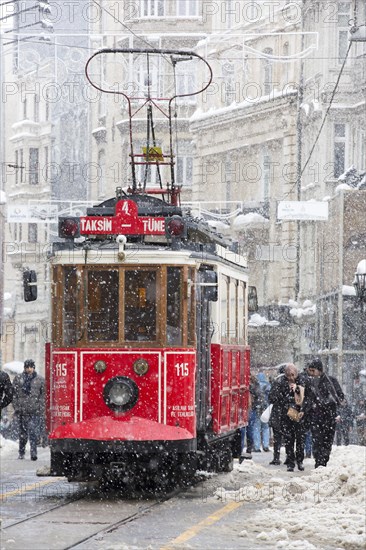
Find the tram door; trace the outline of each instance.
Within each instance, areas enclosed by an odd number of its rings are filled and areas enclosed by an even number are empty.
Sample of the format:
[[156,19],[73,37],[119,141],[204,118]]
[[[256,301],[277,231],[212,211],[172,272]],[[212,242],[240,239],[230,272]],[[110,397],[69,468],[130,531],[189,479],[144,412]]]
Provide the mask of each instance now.
[[211,341],[213,326],[211,316],[211,301],[217,301],[217,274],[211,270],[199,270],[197,275],[196,298],[196,323],[197,345],[197,369],[196,392],[197,414],[197,431],[207,431],[211,421]]

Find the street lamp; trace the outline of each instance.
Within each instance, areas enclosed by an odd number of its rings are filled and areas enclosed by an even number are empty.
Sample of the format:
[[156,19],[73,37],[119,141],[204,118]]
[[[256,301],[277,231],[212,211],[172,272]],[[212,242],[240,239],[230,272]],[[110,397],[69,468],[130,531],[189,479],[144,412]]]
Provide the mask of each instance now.
[[356,272],[355,273],[355,278],[353,282],[354,287],[356,292],[356,295],[359,299],[361,303],[361,307],[363,307],[363,302],[366,302],[366,259],[363,259],[358,263]]

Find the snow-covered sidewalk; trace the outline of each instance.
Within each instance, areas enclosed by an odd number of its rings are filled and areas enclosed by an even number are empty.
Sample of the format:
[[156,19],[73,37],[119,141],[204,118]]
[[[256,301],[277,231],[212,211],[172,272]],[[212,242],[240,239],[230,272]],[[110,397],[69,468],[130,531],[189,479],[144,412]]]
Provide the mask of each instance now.
[[[290,550],[317,550],[328,548],[353,550],[365,548],[366,542],[365,534],[366,448],[352,445],[347,447],[334,447],[327,468],[321,467],[315,470],[312,461],[307,461],[305,472],[290,474],[281,468],[276,470],[275,475],[271,467],[266,467],[253,461],[245,461],[240,465],[236,465],[234,471],[227,475],[223,487],[216,486],[214,493],[217,498],[226,501],[233,500],[238,501],[256,502],[260,505],[255,514],[255,526],[251,520],[243,525],[242,537],[268,541],[272,548]],[[216,483],[222,481],[221,477],[215,479]]]

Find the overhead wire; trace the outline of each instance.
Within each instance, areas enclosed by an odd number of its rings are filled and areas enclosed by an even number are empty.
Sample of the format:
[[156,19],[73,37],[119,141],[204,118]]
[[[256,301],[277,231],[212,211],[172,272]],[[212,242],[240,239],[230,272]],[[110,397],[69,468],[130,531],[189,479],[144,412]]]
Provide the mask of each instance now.
[[335,84],[329,103],[317,135],[314,142],[307,159],[303,167],[301,172],[301,176],[302,176],[308,164],[315,149],[315,147],[318,141],[323,128],[331,107],[344,69],[348,56],[348,54],[352,46],[352,42],[350,42],[344,59]]

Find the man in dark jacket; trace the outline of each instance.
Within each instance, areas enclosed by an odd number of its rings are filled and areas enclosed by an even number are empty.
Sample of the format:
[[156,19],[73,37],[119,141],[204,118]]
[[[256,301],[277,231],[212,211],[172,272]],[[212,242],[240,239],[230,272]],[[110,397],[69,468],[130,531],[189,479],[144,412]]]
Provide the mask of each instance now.
[[[301,378],[299,377],[297,368],[292,364],[288,364],[285,369],[285,375],[282,377],[273,385],[269,394],[269,401],[278,411],[279,425],[281,429],[284,439],[287,458],[287,471],[294,471],[295,464],[295,460],[300,471],[304,470],[303,462],[304,458],[304,445],[305,433],[304,414],[302,411],[302,407],[304,400],[304,385]],[[288,417],[289,408],[299,414],[298,420]]]
[[313,442],[313,455],[315,459],[315,468],[322,466],[326,466],[329,460],[336,427],[336,419],[340,406],[343,404],[345,396],[336,378],[324,374],[322,361],[317,357],[307,363],[307,370],[310,378],[306,391],[309,396],[310,406],[309,405],[310,426]]
[[31,460],[37,460],[37,443],[39,435],[40,420],[44,412],[45,385],[42,377],[37,375],[35,368],[35,362],[31,359],[24,361],[24,372],[16,376],[13,382],[14,393],[13,406],[19,422],[19,459],[24,459],[26,445],[29,437]]
[[13,398],[13,388],[8,374],[0,370],[0,415],[3,408],[10,404]]

